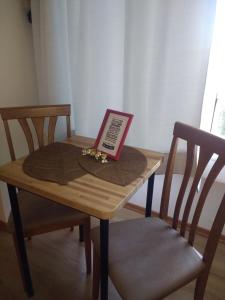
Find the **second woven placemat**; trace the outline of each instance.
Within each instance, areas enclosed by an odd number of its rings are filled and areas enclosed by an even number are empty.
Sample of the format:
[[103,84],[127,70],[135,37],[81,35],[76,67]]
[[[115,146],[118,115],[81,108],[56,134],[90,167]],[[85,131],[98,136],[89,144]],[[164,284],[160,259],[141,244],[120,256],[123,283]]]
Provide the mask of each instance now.
[[79,156],[79,162],[82,168],[88,172],[102,179],[119,185],[124,186],[128,185],[143,173],[147,166],[147,160],[145,156],[139,151],[131,147],[124,146],[122,153],[118,161],[111,160],[107,163],[103,164],[92,157],[88,156]]

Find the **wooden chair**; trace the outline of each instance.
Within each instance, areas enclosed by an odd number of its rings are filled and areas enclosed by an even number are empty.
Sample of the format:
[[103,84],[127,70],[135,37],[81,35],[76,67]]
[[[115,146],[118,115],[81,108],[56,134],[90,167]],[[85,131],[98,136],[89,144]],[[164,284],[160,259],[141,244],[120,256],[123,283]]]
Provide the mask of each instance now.
[[[225,140],[203,131],[181,123],[176,123],[165,176],[159,218],[145,218],[125,221],[110,224],[109,243],[109,275],[121,297],[128,300],[162,299],[196,278],[196,283],[194,299],[199,300],[203,299],[210,269],[225,220],[225,195],[219,207],[211,228],[204,251],[202,256],[193,246],[197,227],[206,198],[217,176],[225,164]],[[185,171],[174,209],[173,220],[171,225],[167,223],[167,217],[174,163],[177,145],[179,138],[187,142],[187,151]],[[98,229],[94,229],[92,233],[94,248],[93,293],[93,299],[98,299],[100,269],[99,262],[99,238]],[[191,175],[196,145],[199,146],[198,163],[193,179]],[[218,156],[208,174],[203,180],[203,173],[213,154]],[[189,218],[194,201],[194,197],[197,197],[197,203],[194,207],[193,217]],[[197,192],[200,181],[202,185],[200,192]],[[188,230],[188,219],[192,220]],[[183,213],[180,207],[184,204]]]
[[[91,273],[91,250],[90,227],[90,217],[87,215],[76,210],[56,203],[47,199],[22,190],[18,190],[18,197],[20,209],[24,230],[24,236],[30,238],[34,235],[45,233],[69,227],[73,230],[73,226],[79,225],[80,233],[80,241],[84,241],[85,247],[86,265],[87,273]],[[67,137],[71,137],[70,118],[71,110],[70,105],[52,105],[50,106],[18,107],[10,108],[1,108],[0,113],[3,120],[5,130],[11,158],[13,162],[16,158],[9,123],[10,120],[18,120],[25,135],[29,151],[31,154],[35,149],[35,145],[33,136],[34,132],[31,129],[30,124],[33,124],[37,137],[38,147],[44,146],[46,137],[45,132],[47,130],[47,144],[53,143],[54,141],[55,130],[58,117],[66,117],[67,131]],[[6,227],[8,232],[12,233],[15,241],[13,220],[11,214],[8,223]]]

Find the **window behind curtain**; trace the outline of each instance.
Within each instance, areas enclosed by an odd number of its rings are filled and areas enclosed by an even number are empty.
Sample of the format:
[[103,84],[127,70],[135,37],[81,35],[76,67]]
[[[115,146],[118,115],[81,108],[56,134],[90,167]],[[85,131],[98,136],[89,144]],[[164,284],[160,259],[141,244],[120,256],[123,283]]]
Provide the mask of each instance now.
[[217,2],[216,15],[212,45],[210,55],[206,85],[204,100],[203,106],[202,115],[201,127],[204,129],[224,138],[225,138],[225,0],[218,0]]

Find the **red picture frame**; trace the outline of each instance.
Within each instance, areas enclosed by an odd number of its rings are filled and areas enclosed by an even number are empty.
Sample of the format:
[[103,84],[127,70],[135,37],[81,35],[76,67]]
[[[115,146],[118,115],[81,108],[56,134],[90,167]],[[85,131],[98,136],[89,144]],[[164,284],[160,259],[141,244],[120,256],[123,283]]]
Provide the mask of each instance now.
[[97,150],[105,153],[111,158],[118,161],[123,147],[124,142],[128,132],[133,116],[134,115],[114,110],[107,109],[101,126],[94,146]]

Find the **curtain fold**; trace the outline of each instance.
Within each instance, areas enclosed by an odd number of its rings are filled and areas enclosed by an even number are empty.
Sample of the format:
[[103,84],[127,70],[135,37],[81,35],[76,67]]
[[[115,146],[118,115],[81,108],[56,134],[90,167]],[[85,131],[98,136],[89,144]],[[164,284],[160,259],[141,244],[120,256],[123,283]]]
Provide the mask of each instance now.
[[134,119],[126,142],[132,145],[150,148],[154,150],[165,152],[169,150],[173,127],[175,121],[181,121],[199,127],[204,90],[215,12],[216,0],[113,0],[32,0],[32,6],[34,46],[38,79],[40,104],[59,103],[72,103],[74,123],[77,134],[96,137],[106,109],[109,108],[134,113]]

